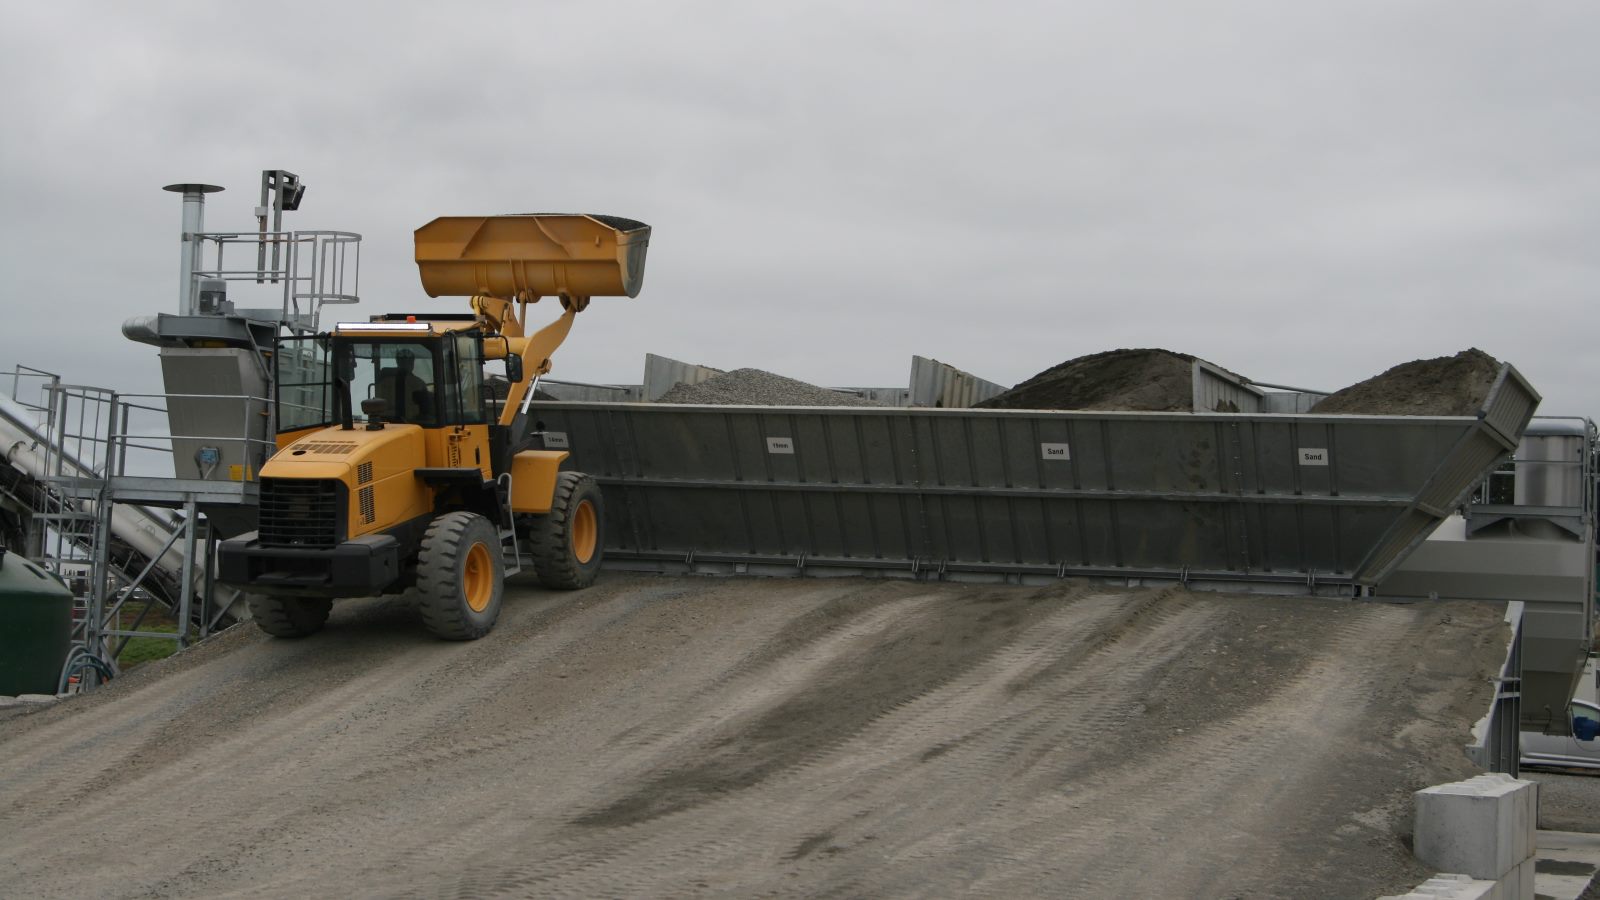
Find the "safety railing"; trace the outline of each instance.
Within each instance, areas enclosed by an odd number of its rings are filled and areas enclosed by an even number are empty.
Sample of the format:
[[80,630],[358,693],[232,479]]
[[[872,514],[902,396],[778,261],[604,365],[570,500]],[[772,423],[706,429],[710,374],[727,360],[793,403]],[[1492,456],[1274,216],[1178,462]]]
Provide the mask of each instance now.
[[[349,232],[319,230],[258,233],[207,232],[196,235],[202,246],[193,275],[196,280],[214,279],[230,282],[281,285],[279,322],[297,333],[308,333],[316,329],[322,305],[351,304],[359,300],[359,259],[361,235]],[[257,254],[247,265],[230,265],[230,250]],[[258,261],[267,247],[272,248],[276,267]]]

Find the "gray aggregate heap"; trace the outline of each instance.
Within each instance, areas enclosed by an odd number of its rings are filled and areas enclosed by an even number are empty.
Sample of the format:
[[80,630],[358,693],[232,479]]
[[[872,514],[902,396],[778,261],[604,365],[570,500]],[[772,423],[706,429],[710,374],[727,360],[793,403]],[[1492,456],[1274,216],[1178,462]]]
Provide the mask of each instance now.
[[743,368],[720,374],[697,384],[677,384],[659,399],[660,403],[735,405],[789,406],[880,406],[884,405],[861,397],[817,386],[754,368]]

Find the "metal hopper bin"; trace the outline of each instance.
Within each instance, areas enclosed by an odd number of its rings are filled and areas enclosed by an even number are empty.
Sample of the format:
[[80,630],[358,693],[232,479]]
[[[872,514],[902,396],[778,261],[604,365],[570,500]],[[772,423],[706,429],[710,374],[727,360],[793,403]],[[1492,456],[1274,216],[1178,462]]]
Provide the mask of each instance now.
[[569,446],[575,467],[595,475],[605,491],[607,565],[654,570],[799,574],[876,574],[908,577],[1030,582],[1072,575],[1300,593],[1353,594],[1382,580],[1517,444],[1540,398],[1513,366],[1505,365],[1476,417],[1346,416],[655,405],[602,403],[535,403],[549,446]]

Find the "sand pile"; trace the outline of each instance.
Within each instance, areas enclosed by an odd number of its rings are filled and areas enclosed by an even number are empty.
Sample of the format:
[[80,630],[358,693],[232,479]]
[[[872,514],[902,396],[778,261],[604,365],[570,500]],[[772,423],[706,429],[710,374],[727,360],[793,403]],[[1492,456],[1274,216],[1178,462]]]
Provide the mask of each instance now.
[[1036,375],[1004,393],[977,404],[977,408],[1151,411],[1193,411],[1192,369],[1194,356],[1162,349],[1118,349],[1069,360]]
[[1405,363],[1330,395],[1310,410],[1316,414],[1471,416],[1480,409],[1492,386],[1500,367],[1496,359],[1476,348],[1470,348],[1454,355]]
[[828,389],[753,368],[743,368],[720,374],[697,384],[678,384],[664,394],[657,402],[683,404],[751,405],[776,406],[879,406],[883,405],[854,395]]

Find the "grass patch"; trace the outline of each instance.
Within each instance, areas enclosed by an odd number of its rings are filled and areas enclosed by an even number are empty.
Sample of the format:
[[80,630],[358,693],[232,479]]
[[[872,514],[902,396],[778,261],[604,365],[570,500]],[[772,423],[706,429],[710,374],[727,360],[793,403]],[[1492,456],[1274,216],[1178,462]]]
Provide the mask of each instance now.
[[[157,637],[131,637],[117,658],[117,666],[124,671],[147,662],[163,659],[173,654],[177,649],[177,640]],[[170,633],[176,634],[178,628],[175,621],[160,604],[151,603],[147,614],[137,627],[138,631]],[[145,608],[145,604],[130,602],[123,607],[121,618],[122,627],[131,629]]]

